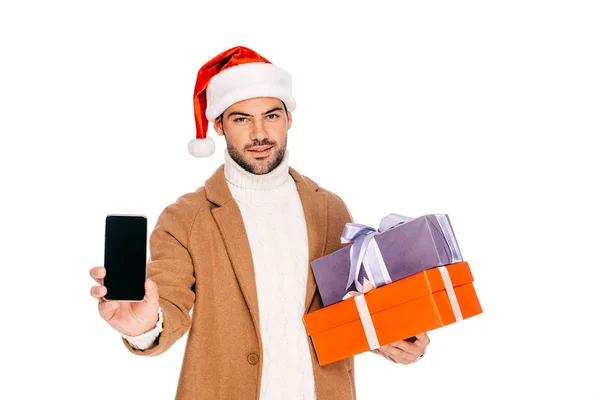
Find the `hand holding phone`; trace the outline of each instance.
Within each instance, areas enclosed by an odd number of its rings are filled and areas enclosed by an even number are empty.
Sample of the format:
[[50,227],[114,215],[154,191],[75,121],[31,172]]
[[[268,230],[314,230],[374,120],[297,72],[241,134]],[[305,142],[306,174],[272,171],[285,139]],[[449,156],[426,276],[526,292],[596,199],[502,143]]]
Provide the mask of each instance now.
[[145,297],[143,301],[130,302],[122,301],[108,301],[103,298],[107,292],[106,287],[102,285],[102,281],[106,274],[106,269],[101,265],[90,270],[90,276],[100,285],[91,287],[91,295],[99,301],[98,308],[100,315],[112,327],[121,333],[131,336],[138,336],[153,329],[158,321],[159,297],[158,287],[152,280],[147,279],[145,283]]
[[159,297],[157,284],[146,278],[146,248],[147,220],[145,216],[139,215],[123,215],[111,214],[106,217],[105,251],[105,266],[92,268],[90,274],[101,286],[92,286],[91,295],[99,300],[99,311],[102,317],[114,328],[120,332],[132,336],[136,336],[151,330],[158,320]]

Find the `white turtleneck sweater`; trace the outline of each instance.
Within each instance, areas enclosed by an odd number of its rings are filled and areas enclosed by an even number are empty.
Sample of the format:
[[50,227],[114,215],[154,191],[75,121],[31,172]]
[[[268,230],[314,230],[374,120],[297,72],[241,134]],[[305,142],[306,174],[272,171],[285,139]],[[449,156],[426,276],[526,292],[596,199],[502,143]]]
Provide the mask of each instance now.
[[[314,400],[316,396],[310,349],[303,321],[309,260],[307,231],[304,213],[294,180],[289,173],[289,151],[276,169],[265,175],[256,175],[248,172],[236,163],[225,149],[225,176],[231,192],[241,211],[252,254],[256,281],[263,352],[263,362],[260,400],[267,400]],[[123,336],[135,347],[142,349],[150,348],[162,330],[162,314],[159,310],[160,319],[155,329],[137,337]]]

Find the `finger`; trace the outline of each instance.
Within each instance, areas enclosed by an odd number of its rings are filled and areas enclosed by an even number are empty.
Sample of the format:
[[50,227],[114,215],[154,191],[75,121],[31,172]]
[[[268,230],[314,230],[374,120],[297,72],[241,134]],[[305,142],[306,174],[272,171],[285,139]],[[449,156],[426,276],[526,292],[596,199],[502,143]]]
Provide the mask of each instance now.
[[118,302],[112,301],[105,301],[99,303],[98,309],[101,316],[105,321],[109,321],[114,315],[117,310],[119,305]]
[[417,340],[413,343],[402,340],[398,342],[390,343],[390,346],[394,347],[401,350],[414,355],[419,356],[425,351],[425,347]]
[[409,353],[403,350],[391,345],[387,345],[380,348],[382,352],[391,358],[394,362],[403,364],[405,365],[415,361],[419,356],[419,355]]
[[424,347],[426,347],[430,344],[430,340],[429,336],[425,333],[420,334],[416,335],[417,341],[421,343]]
[[381,356],[392,362],[396,362],[388,353],[384,352],[381,348],[378,348],[371,351]]
[[99,266],[97,267],[93,267],[90,271],[90,276],[98,283],[102,285],[102,278],[103,280],[106,274],[106,270],[103,266]]
[[91,295],[95,298],[103,300],[102,298],[107,292],[107,288],[104,286],[93,286],[90,291]]
[[145,291],[146,293],[145,297],[145,301],[149,304],[157,305],[159,302],[159,298],[158,287],[155,282],[148,278],[145,282]]

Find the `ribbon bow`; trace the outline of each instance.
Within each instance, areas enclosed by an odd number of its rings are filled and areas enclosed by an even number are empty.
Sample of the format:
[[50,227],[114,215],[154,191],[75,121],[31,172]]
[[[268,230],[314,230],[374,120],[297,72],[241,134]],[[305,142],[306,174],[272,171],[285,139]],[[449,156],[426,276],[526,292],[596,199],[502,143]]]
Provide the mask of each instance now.
[[374,284],[370,282],[367,278],[363,278],[363,292],[355,291],[350,291],[344,296],[342,300],[346,300],[346,299],[358,296],[367,293],[375,288]]
[[374,287],[378,287],[392,282],[388,271],[376,241],[374,239],[376,236],[411,220],[411,218],[392,213],[384,217],[381,221],[378,229],[376,230],[370,226],[356,223],[347,223],[341,237],[341,243],[347,243],[354,242],[351,247],[350,254],[351,266],[346,287],[347,291],[354,281],[357,292],[365,293],[365,288],[359,281],[359,273],[363,265],[368,278],[365,282],[369,282]]

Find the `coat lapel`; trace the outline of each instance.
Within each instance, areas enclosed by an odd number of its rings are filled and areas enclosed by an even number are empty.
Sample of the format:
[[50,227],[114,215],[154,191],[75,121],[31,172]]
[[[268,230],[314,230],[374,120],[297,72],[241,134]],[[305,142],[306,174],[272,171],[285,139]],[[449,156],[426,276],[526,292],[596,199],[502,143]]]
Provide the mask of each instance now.
[[252,256],[242,216],[238,206],[233,198],[226,181],[224,173],[224,165],[221,165],[205,183],[207,200],[218,206],[210,210],[219,229],[240,288],[252,317],[257,333],[260,334],[260,326],[256,285]]
[[[221,165],[205,183],[206,196],[209,201],[216,205],[211,211],[225,244],[233,269],[254,322],[257,333],[260,334],[260,326],[256,283],[252,255],[242,215],[237,204],[231,194],[224,175],[224,165]],[[326,242],[327,222],[327,195],[323,192],[317,192],[318,185],[310,179],[306,178],[290,167],[289,172],[296,184],[304,211],[307,228],[309,248],[309,263],[307,270],[308,277],[307,281],[305,303],[305,314],[308,309],[316,292],[316,282],[310,266],[310,261],[323,256]]]
[[308,274],[305,303],[305,314],[309,308],[316,291],[316,283],[310,263],[312,261],[323,256],[325,251],[327,227],[328,218],[327,211],[327,194],[324,192],[317,192],[318,185],[314,182],[306,178],[290,167],[290,173],[295,181],[297,186],[299,195],[303,206],[307,228],[309,248],[309,264],[306,269]]

